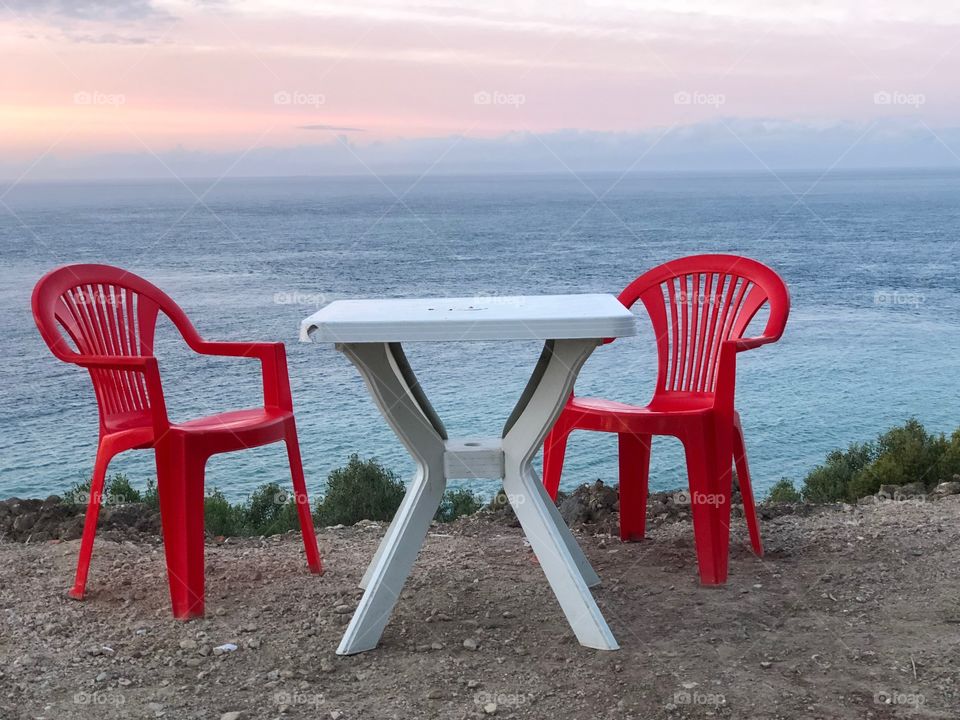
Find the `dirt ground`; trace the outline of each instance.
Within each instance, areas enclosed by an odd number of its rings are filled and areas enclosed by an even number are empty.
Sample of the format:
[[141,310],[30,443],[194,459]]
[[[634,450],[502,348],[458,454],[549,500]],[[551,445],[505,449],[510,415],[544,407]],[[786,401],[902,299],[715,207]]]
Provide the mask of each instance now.
[[[361,593],[356,586],[385,528],[375,523],[318,532],[327,574],[308,575],[298,535],[209,543],[207,550],[207,618],[181,624],[170,617],[161,544],[153,535],[118,541],[98,537],[87,600],[67,599],[78,542],[0,543],[0,719],[200,718],[217,720],[273,718],[638,718],[959,718],[960,714],[960,495],[933,502],[889,502],[773,517],[762,522],[767,554],[762,561],[749,553],[742,519],[735,524],[729,582],[722,589],[698,586],[689,519],[656,523],[645,542],[626,545],[588,525],[578,528],[578,537],[603,582],[594,593],[622,648],[618,653],[589,650],[577,645],[519,529],[481,515],[434,527],[378,649],[352,657],[338,657],[333,652]],[[234,651],[215,649],[230,642]]]

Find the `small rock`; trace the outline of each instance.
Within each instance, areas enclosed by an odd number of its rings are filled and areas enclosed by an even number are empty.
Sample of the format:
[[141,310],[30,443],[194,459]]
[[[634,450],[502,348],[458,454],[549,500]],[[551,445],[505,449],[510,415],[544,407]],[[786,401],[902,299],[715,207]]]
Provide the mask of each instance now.
[[347,614],[353,611],[352,610],[351,606],[345,604],[341,604],[334,607],[334,612],[337,614]]
[[760,663],[760,667],[766,669],[771,667],[772,663],[768,661],[761,661]]
[[328,658],[325,657],[320,660],[320,668],[321,672],[328,673],[332,673],[336,671],[336,665]]
[[497,704],[492,702],[487,702],[489,703],[484,704],[483,709],[485,713],[489,715],[493,715],[497,713],[498,708]]
[[179,645],[181,649],[186,650],[195,650],[198,648],[198,644],[195,640],[187,638],[180,641]]
[[939,483],[933,491],[933,494],[943,496],[960,494],[960,481],[955,480]]
[[110,674],[106,671],[102,671],[96,676],[95,681],[99,683],[104,682],[110,678]]
[[220,720],[239,720],[242,716],[241,711],[231,711],[221,714]]
[[475,651],[479,648],[479,644],[477,640],[472,638],[468,638],[463,641],[463,647],[466,649]]
[[438,688],[432,688],[427,694],[428,699],[434,700],[443,699],[444,695],[442,690]]

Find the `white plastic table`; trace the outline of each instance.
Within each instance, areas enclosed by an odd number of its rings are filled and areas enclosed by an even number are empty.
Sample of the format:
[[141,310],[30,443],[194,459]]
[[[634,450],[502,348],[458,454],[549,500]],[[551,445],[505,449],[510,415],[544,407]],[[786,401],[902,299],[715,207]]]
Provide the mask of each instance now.
[[[379,409],[417,464],[417,473],[360,584],[366,590],[336,652],[344,656],[372,649],[377,645],[441,501],[449,478],[502,478],[503,487],[568,622],[582,646],[612,651],[619,648],[588,588],[600,582],[530,464],[565,404],[581,366],[604,338],[636,335],[635,316],[611,294],[573,295],[469,298],[342,300],[331,303],[301,322],[301,341],[331,342],[356,365]],[[507,421],[501,438],[450,439],[406,360],[400,343],[430,341],[505,341],[510,340],[545,340],[544,350],[521,397]]]

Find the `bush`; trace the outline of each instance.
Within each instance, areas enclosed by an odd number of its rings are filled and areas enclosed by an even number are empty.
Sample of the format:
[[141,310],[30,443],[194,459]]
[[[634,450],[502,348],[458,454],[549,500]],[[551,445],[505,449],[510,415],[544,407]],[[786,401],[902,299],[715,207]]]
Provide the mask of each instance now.
[[[141,493],[133,487],[124,473],[116,473],[105,479],[102,504],[138,503],[142,501]],[[85,505],[89,502],[89,497],[91,481],[87,481],[74,484],[69,490],[64,493],[63,498],[66,503]]]
[[149,507],[153,509],[159,509],[159,496],[156,481],[152,479],[147,479],[147,488],[143,495],[143,502]]
[[855,443],[850,445],[846,451],[835,450],[828,453],[825,463],[817,467],[807,475],[801,492],[804,499],[810,502],[819,503],[841,502],[847,499],[851,482],[874,458],[876,453],[875,448],[869,443],[859,444]]
[[232,536],[265,536],[283,533],[292,529],[299,529],[299,522],[292,493],[282,489],[275,483],[267,483],[256,488],[247,501],[240,503],[230,503],[221,491],[214,489],[207,494],[204,504],[206,530],[215,535]]
[[785,502],[794,503],[801,501],[801,496],[795,487],[792,481],[787,478],[781,478],[770,490],[767,499],[770,502]]
[[204,511],[205,529],[214,535],[231,536],[237,536],[245,534],[246,524],[242,505],[232,505],[221,491],[214,488],[208,492],[204,500]]
[[322,526],[339,525],[351,525],[361,520],[390,520],[397,511],[405,493],[404,485],[395,473],[385,468],[373,459],[361,460],[357,454],[353,454],[345,467],[334,470],[328,476],[327,491],[315,514],[318,524]]
[[447,490],[435,516],[435,520],[442,522],[451,522],[462,516],[472,515],[483,507],[483,502],[481,497],[466,489],[462,488],[455,490]]
[[936,483],[940,477],[940,466],[949,445],[945,437],[929,434],[917,420],[911,419],[903,427],[895,427],[881,436],[877,443],[877,457],[851,481],[848,496],[852,500],[876,493],[883,484],[901,486],[918,480],[928,486]]
[[269,535],[299,528],[299,524],[293,492],[285,490],[275,483],[268,483],[259,487],[254,491],[245,507],[246,513],[246,522],[251,534],[260,535]]
[[814,469],[805,479],[802,494],[804,499],[813,502],[854,501],[876,493],[882,484],[900,486],[919,481],[929,489],[943,479],[960,472],[960,428],[948,439],[942,434],[931,434],[915,419],[910,419],[904,425],[896,427],[883,434],[873,443],[853,444],[845,451],[836,450],[829,453],[824,464]]

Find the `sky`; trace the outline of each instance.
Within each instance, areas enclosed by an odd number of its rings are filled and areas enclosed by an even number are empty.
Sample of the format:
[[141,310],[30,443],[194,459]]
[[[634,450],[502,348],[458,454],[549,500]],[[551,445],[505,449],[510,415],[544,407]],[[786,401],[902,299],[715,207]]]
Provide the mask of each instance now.
[[867,167],[960,167],[960,3],[953,1],[856,0],[769,2],[758,0],[462,1],[321,0],[0,0],[0,178],[28,179],[406,172],[723,169]]

